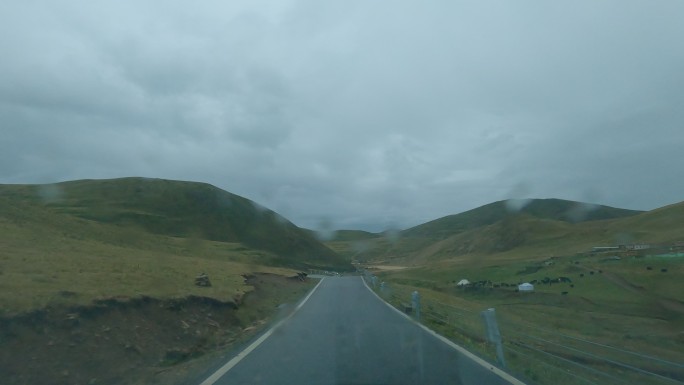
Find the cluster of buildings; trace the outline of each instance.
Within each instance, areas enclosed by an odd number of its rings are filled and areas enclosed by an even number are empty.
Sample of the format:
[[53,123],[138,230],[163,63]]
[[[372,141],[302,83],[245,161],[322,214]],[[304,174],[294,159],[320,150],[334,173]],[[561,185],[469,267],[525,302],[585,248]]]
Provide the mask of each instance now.
[[605,253],[608,253],[627,256],[650,255],[655,255],[673,253],[680,253],[684,252],[684,242],[679,241],[669,244],[648,244],[644,243],[628,244],[613,246],[595,246],[588,252],[585,254],[593,255]]
[[607,246],[597,246],[592,248],[592,253],[608,252],[613,251],[629,251],[646,250],[652,247],[650,244],[631,244],[629,245]]

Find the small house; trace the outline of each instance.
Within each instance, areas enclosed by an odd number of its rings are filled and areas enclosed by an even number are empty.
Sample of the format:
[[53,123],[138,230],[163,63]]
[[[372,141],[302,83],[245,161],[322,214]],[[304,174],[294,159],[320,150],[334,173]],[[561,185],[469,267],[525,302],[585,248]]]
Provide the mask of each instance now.
[[518,286],[518,290],[521,292],[530,292],[534,291],[534,285],[533,285],[530,283],[526,282],[519,285]]

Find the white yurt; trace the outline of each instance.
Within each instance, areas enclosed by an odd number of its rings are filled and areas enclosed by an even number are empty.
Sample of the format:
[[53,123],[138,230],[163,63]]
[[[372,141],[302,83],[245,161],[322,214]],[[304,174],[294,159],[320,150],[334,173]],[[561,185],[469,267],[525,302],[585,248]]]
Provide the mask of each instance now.
[[534,291],[534,285],[526,282],[519,285],[518,286],[518,290],[521,292],[529,292]]
[[469,281],[466,279],[462,279],[455,285],[458,287],[464,287],[470,285],[470,281]]

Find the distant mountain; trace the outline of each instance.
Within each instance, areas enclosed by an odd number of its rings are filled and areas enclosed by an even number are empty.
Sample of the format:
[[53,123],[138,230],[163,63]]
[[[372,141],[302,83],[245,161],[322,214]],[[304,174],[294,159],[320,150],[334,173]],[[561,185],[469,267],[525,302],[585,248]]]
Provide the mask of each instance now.
[[[642,230],[643,219],[652,214],[638,211],[557,199],[536,199],[532,200],[498,201],[461,213],[444,217],[407,229],[392,237],[380,235],[372,238],[329,241],[327,245],[343,255],[361,260],[370,260],[412,265],[428,263],[432,261],[453,258],[466,254],[479,255],[507,252],[514,250],[536,253],[551,253],[567,250],[580,251],[597,244],[611,244],[626,234],[645,234]],[[661,234],[672,232],[659,228]],[[634,223],[628,229],[626,223]],[[671,219],[670,215],[662,214]]]
[[329,230],[322,231],[307,229],[303,229],[316,238],[324,242],[345,241],[358,241],[371,239],[380,237],[383,234],[373,233],[361,230]]
[[[507,253],[513,257],[524,257],[548,255],[570,255],[591,250],[595,246],[614,246],[622,244],[644,243],[654,245],[662,244],[666,246],[673,243],[684,241],[684,202],[631,216],[597,221],[589,221],[574,223],[550,219],[544,219],[522,213],[510,216],[493,224],[480,227],[453,235],[444,239],[436,240],[426,247],[421,248],[418,252],[404,253],[404,260],[412,263],[423,264],[433,261],[456,258],[463,255],[487,255],[497,253]],[[406,243],[412,239],[407,237]]]
[[141,178],[123,178],[107,180],[80,180],[47,185],[0,185],[0,196],[5,201],[26,204],[39,205],[54,212],[111,225],[141,228],[151,233],[179,237],[185,237],[228,242],[239,242],[251,248],[269,251],[289,262],[310,262],[335,266],[347,265],[346,261],[309,234],[278,214],[247,199],[204,183]]
[[335,232],[333,240],[340,241],[357,241],[373,239],[382,236],[382,234],[378,234],[360,230],[339,230]]
[[524,214],[541,219],[549,219],[572,223],[618,218],[632,216],[642,213],[642,211],[631,210],[558,199],[534,199],[530,200],[520,200],[498,201],[458,214],[446,216],[414,227],[403,231],[401,235],[407,237],[425,237],[442,239],[466,231],[493,224],[514,215]]

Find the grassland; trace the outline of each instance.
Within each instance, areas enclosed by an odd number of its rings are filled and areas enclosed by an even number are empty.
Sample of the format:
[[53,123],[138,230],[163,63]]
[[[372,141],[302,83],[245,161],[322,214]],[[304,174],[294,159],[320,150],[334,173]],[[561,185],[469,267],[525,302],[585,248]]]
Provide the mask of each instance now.
[[[488,308],[496,308],[510,369],[531,383],[548,384],[670,383],[684,380],[684,300],[684,259],[676,248],[671,252],[669,247],[684,239],[684,202],[643,213],[608,210],[595,220],[570,221],[552,207],[545,206],[546,214],[531,212],[496,212],[496,204],[485,206],[480,217],[471,212],[464,216],[454,216],[404,231],[395,239],[377,238],[366,242],[366,247],[355,256],[385,282],[384,296],[396,305],[409,302],[410,293],[417,290],[423,298],[424,322],[437,331],[493,361],[495,357],[494,347],[485,341],[480,312]],[[657,247],[641,252],[589,253],[593,246],[609,246],[642,242]],[[329,242],[329,246],[344,253],[354,249],[348,241]],[[534,293],[517,293],[517,285],[523,282],[536,282]],[[469,288],[457,288],[456,283],[462,279],[483,283]],[[400,265],[408,268],[388,270],[372,268],[376,265]],[[556,281],[549,284],[541,284],[547,279]]]
[[[233,301],[251,289],[240,275],[255,272],[267,272],[289,275],[294,273],[293,268],[285,268],[276,254],[261,250],[255,250],[238,243],[212,241],[198,238],[182,238],[148,233],[141,228],[110,225],[47,211],[32,204],[4,204],[0,225],[2,240],[0,244],[0,298],[2,312],[7,315],[51,305],[68,304],[86,304],[94,299],[106,297],[130,297],[144,295],[161,298],[178,297],[193,295],[213,297],[223,301]],[[213,286],[207,288],[194,286],[194,277],[202,271],[209,274]]]
[[[308,267],[331,269],[347,268],[345,261],[302,230],[272,212],[244,199],[207,185],[180,182],[127,178],[122,180],[69,182],[56,185],[36,186],[24,185],[0,186],[0,372],[4,383],[55,383],[180,383],[197,380],[193,376],[211,364],[212,357],[251,336],[276,316],[283,304],[297,301],[314,283],[287,278]],[[195,276],[207,272],[211,283],[209,287],[195,286]]]
[[299,228],[278,214],[247,199],[203,183],[141,178],[123,178],[108,180],[85,180],[46,185],[0,185],[0,197],[4,198],[3,207],[21,205],[71,218],[131,229],[130,235],[141,230],[146,233],[176,237],[242,244],[247,248],[264,251],[277,255],[283,263],[293,266],[315,265],[342,268],[348,268],[348,263],[322,244],[306,231]]
[[[586,382],[568,374],[573,373],[596,383],[621,383],[583,368],[601,371],[629,383],[665,383],[652,376],[642,376],[569,349],[573,349],[630,365],[681,381],[684,371],[679,368],[601,347],[591,343],[578,342],[578,339],[650,356],[676,363],[684,362],[684,305],[681,298],[684,291],[684,257],[630,257],[617,260],[609,259],[607,255],[581,256],[576,255],[549,259],[526,260],[496,259],[487,262],[475,259],[446,261],[410,269],[377,272],[393,295],[390,299],[397,305],[402,301],[408,302],[412,291],[419,290],[426,306],[424,323],[491,360],[495,359],[493,346],[484,341],[484,330],[478,312],[491,307],[496,309],[509,359],[509,368],[535,383],[577,384]],[[535,285],[534,293],[516,292],[517,283],[542,280],[548,278],[568,277],[572,282]],[[461,279],[492,282],[484,287],[467,289],[457,288],[455,284]],[[547,356],[549,352],[571,362]],[[512,287],[503,287],[501,283],[511,283]]]
[[[410,266],[418,266],[456,259],[468,261],[470,265],[485,261],[501,260],[505,261],[525,260],[586,252],[595,246],[625,245],[634,243],[665,244],[681,241],[684,227],[684,203],[680,203],[647,212],[626,211],[621,217],[572,223],[568,221],[533,215],[525,212],[512,212],[501,205],[497,206],[488,205],[465,213],[447,217],[397,233],[393,236],[381,235],[371,239],[331,240],[325,244],[346,257],[368,262]],[[612,215],[623,213],[612,209],[607,211]],[[483,220],[474,215],[479,212],[484,216]],[[433,235],[426,230],[435,231]]]
[[446,216],[402,231],[402,235],[406,237],[426,237],[440,239],[459,233],[499,222],[514,214],[521,214],[538,219],[551,220],[572,223],[629,217],[641,213],[641,211],[621,209],[612,207],[558,199],[531,199],[518,201],[512,200],[495,202],[458,214]]

